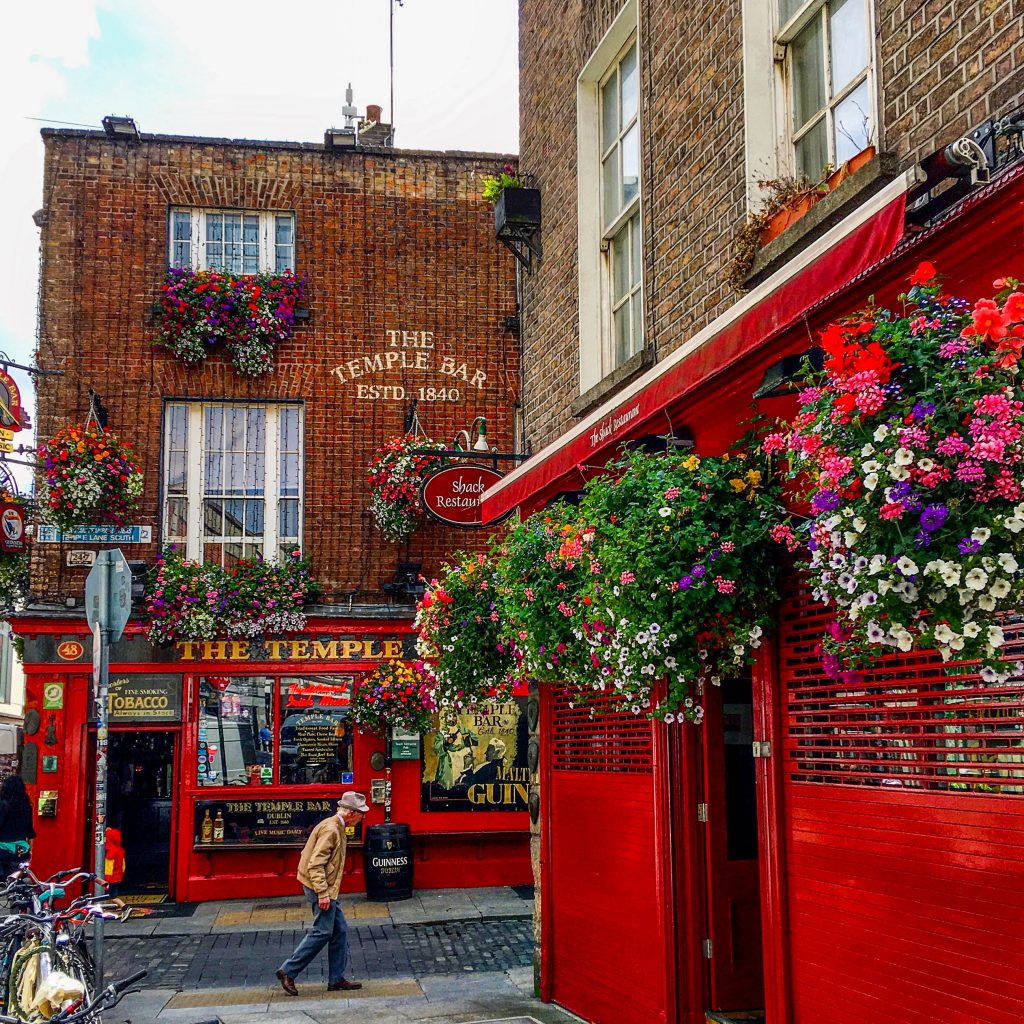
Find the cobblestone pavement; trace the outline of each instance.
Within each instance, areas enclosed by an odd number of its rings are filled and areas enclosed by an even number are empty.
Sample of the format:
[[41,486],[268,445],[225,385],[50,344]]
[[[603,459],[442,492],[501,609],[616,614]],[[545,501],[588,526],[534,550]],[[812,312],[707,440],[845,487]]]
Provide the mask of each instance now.
[[[532,964],[533,941],[531,920],[524,918],[450,920],[441,923],[403,924],[349,922],[350,957],[348,975],[356,980],[468,973],[476,971],[502,971]],[[107,940],[107,972],[113,979],[141,968],[147,969],[146,988],[185,990],[224,988],[266,984],[303,935],[301,926],[270,931],[248,930],[202,935],[170,934],[130,937],[114,936]],[[302,974],[304,983],[326,982],[326,952]]]

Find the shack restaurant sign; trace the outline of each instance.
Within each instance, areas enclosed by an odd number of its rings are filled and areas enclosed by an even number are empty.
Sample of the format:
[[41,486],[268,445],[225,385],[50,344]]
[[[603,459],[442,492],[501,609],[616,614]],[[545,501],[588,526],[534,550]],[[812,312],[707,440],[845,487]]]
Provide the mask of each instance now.
[[426,479],[421,488],[421,501],[426,512],[433,518],[447,525],[463,528],[477,528],[483,525],[481,499],[484,492],[502,478],[503,474],[488,467],[471,464],[458,464],[441,468]]

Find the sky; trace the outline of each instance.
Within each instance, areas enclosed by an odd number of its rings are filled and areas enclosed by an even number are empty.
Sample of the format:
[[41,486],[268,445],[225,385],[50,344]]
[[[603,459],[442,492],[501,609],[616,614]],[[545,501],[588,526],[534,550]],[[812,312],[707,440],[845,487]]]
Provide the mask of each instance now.
[[[243,3],[206,0],[32,0],[6,10],[0,64],[0,219],[7,243],[0,248],[0,349],[17,362],[28,363],[35,346],[39,234],[30,216],[41,206],[43,150],[38,130],[57,121],[98,128],[104,114],[132,115],[142,132],[321,142],[325,128],[341,125],[346,85],[351,82],[358,110],[377,102],[389,121],[389,0],[247,0]],[[397,147],[513,153],[518,151],[517,0],[394,0],[394,117]],[[28,398],[31,390],[26,374],[12,371]]]

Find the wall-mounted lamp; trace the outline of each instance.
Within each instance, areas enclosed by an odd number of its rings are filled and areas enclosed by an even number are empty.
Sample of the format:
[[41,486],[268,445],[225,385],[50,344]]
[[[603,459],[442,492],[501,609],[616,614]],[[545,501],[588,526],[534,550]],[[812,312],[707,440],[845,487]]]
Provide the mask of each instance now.
[[139,141],[140,135],[136,123],[132,117],[109,115],[102,119],[102,126],[108,137]]
[[824,351],[820,348],[814,347],[806,352],[790,354],[770,365],[765,371],[760,386],[752,393],[755,400],[780,397],[795,393],[804,379],[808,369],[814,372],[821,372],[824,364]]
[[[486,437],[486,418],[482,416],[476,416],[468,432],[464,429],[457,431],[452,442],[452,448],[456,450],[489,453],[490,449]],[[473,431],[477,431],[476,440],[473,440]]]

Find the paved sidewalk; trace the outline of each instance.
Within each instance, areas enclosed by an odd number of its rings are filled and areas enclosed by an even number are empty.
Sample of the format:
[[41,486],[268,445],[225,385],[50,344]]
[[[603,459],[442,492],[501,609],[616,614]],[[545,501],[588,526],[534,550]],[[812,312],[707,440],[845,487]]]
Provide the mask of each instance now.
[[310,912],[301,898],[223,901],[187,907],[161,907],[154,916],[107,927],[107,978],[122,977],[144,966],[149,972],[143,992],[127,997],[106,1020],[136,1024],[174,1022],[240,1024],[312,1024],[338,1021],[353,1024],[455,1024],[459,1022],[518,1024],[559,1024],[576,1019],[533,998],[532,899],[528,891],[495,888],[466,890],[425,890],[406,901],[375,905],[359,895],[342,895],[350,932],[350,977],[363,982],[364,988],[351,994],[326,992],[326,954],[298,979],[300,997],[287,997],[273,976],[310,922]]

